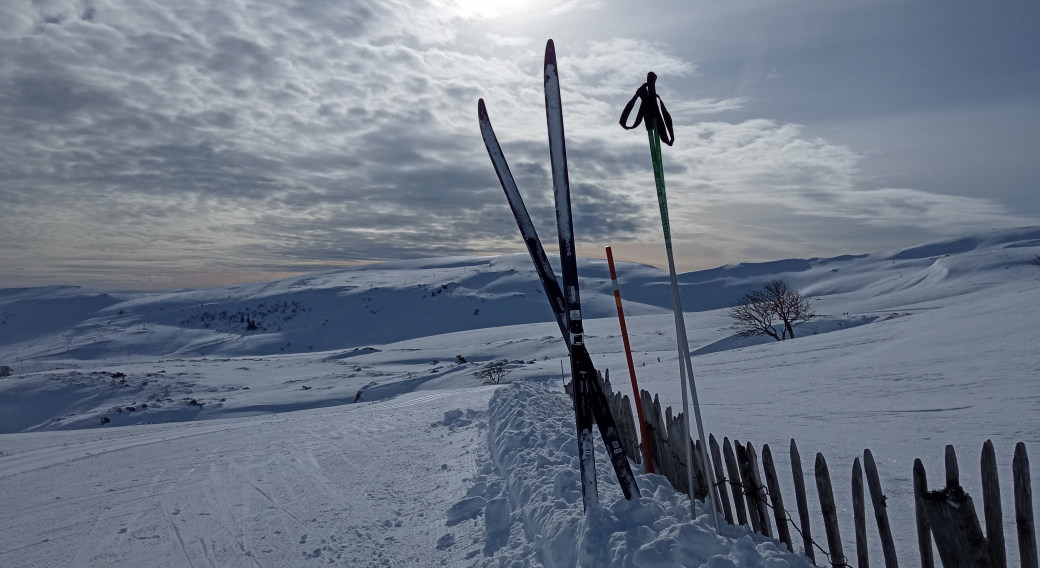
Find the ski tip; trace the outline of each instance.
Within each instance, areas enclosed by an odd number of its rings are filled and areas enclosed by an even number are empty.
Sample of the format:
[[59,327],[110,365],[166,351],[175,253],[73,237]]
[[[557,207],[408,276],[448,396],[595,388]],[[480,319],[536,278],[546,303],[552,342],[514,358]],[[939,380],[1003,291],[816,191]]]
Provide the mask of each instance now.
[[553,40],[549,39],[546,44],[544,62],[546,69],[551,63],[555,69],[556,65],[556,54]]
[[483,119],[487,119],[487,113],[485,103],[481,97],[478,101],[478,118]]

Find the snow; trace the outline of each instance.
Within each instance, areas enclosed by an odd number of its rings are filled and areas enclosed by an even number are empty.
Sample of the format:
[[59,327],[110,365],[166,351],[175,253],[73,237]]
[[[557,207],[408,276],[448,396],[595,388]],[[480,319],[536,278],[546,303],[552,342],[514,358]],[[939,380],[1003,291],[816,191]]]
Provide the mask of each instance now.
[[[61,565],[80,566],[297,566],[312,561],[343,566],[432,565],[431,558],[456,564],[465,554],[458,545],[437,551],[436,544],[445,532],[444,514],[474,470],[485,443],[477,424],[455,429],[430,425],[444,416],[437,400],[486,409],[491,390],[479,388],[444,392],[436,399],[411,396],[381,405],[355,405],[254,417],[120,428],[6,435],[0,475],[5,515],[0,563],[5,566]],[[451,529],[456,538],[469,543],[481,530],[465,523]]]
[[[565,349],[527,254],[489,258],[459,257],[396,262],[330,271],[272,282],[172,292],[94,291],[70,287],[0,290],[0,362],[16,372],[0,385],[0,565],[285,566],[305,565],[530,566],[720,566],[799,565],[799,556],[779,552],[774,541],[731,526],[718,537],[704,518],[689,519],[689,503],[658,476],[638,475],[642,498],[631,504],[620,498],[606,457],[597,455],[602,506],[582,516],[570,408],[559,381]],[[941,483],[944,446],[952,443],[960,454],[962,483],[971,495],[981,495],[977,460],[984,440],[994,440],[1001,480],[1009,563],[1017,563],[1009,466],[1015,442],[1040,452],[1040,360],[1037,356],[1040,272],[1028,262],[1040,252],[1040,227],[962,235],[891,252],[735,265],[679,275],[705,426],[712,433],[773,448],[784,497],[794,502],[786,446],[795,437],[802,453],[817,541],[824,540],[810,469],[815,452],[823,452],[832,471],[846,555],[854,552],[849,479],[853,459],[868,447],[876,458],[901,561],[916,564],[911,472],[914,457],[923,459],[933,487]],[[618,272],[640,384],[678,411],[681,400],[667,273],[646,265],[619,263]],[[783,342],[733,337],[722,309],[741,294],[772,278],[783,278],[814,298],[820,318],[797,327],[797,339]],[[582,258],[579,263],[588,346],[599,369],[612,369],[615,389],[629,383],[606,262]],[[512,386],[484,387],[473,373],[487,362],[506,360]],[[876,532],[868,518],[872,558],[882,558]],[[1033,467],[1033,487],[1040,487],[1040,468]]]
[[[506,496],[487,501],[487,546],[494,550],[508,546],[501,566],[539,562],[547,568],[578,566],[649,568],[687,566],[808,566],[806,557],[778,549],[774,541],[751,533],[748,527],[725,526],[721,536],[715,534],[708,512],[698,506],[698,518],[691,521],[688,497],[675,492],[662,476],[650,474],[637,476],[641,497],[627,502],[613,477],[608,455],[601,439],[595,441],[597,477],[601,505],[583,516],[574,419],[568,400],[541,383],[516,383],[495,393],[488,412],[489,448],[496,477],[503,479]],[[509,529],[513,522],[519,527],[511,535]],[[479,485],[486,482],[483,476],[477,478]]]

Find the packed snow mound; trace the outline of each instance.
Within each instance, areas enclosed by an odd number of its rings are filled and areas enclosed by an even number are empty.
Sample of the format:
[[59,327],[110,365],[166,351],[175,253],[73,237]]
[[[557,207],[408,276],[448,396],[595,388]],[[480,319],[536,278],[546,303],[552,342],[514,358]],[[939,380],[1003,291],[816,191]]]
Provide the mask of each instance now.
[[[554,321],[536,273],[526,253],[496,257],[452,257],[390,262],[328,271],[274,281],[205,289],[162,292],[99,292],[70,287],[0,290],[0,361],[105,360],[123,356],[159,357],[246,356],[310,353],[367,347],[452,332]],[[1040,251],[1040,226],[980,233],[927,243],[892,252],[731,265],[679,275],[683,309],[692,312],[726,309],[742,294],[773,278],[783,278],[807,295],[817,297],[848,295],[875,300],[862,306],[869,311],[886,310],[976,292],[1000,282],[1021,281],[1035,276],[1030,260]],[[649,265],[620,262],[617,270],[627,313],[631,316],[666,314],[672,309],[668,273]],[[585,319],[614,317],[615,308],[607,263],[602,259],[578,259]],[[550,261],[558,268],[558,257],[550,256]]]
[[543,566],[547,568],[594,567],[598,568],[759,567],[809,567],[807,557],[787,551],[781,542],[751,532],[749,528],[723,524],[721,536],[715,533],[713,520],[702,502],[696,502],[697,517],[691,520],[688,497],[675,491],[664,477],[651,474],[636,475],[641,497],[627,502],[616,483],[606,450],[597,434],[595,448],[600,504],[583,514],[582,496],[578,474],[577,442],[570,400],[560,391],[538,383],[520,382],[498,390],[490,401],[488,413],[488,441],[492,465],[475,482],[466,498],[456,503],[448,513],[449,523],[457,517],[474,518],[484,507],[485,541],[484,556],[495,557],[498,566]]

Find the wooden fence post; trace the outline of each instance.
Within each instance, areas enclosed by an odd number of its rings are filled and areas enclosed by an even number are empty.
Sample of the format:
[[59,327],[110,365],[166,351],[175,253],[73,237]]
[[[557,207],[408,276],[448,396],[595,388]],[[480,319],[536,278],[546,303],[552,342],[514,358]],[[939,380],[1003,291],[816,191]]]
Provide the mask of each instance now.
[[1033,513],[1030,474],[1028,459],[1024,443],[1019,442],[1016,446],[1013,462],[1013,473],[1016,513],[1016,522],[1018,535],[1021,564],[1022,568],[1038,568],[1038,556]]
[[959,478],[959,470],[955,450],[952,445],[947,445],[945,448],[945,460],[946,482],[946,488],[960,487]]
[[[699,500],[706,501],[709,490],[714,489],[709,487],[708,476],[705,467],[705,455],[700,440],[694,440],[689,434],[687,437],[690,443],[689,451],[693,452],[692,457],[692,461],[694,469],[694,480],[695,488],[694,492]],[[718,504],[718,498],[713,501]]]
[[834,566],[845,566],[845,558],[843,553],[836,508],[829,472],[823,453],[816,453],[815,474],[818,491],[830,553],[830,563]]
[[754,500],[757,507],[762,530],[762,534],[768,537],[773,537],[766,498],[766,490],[761,478],[760,469],[757,454],[752,444],[749,441],[746,448],[753,486],[753,490]]
[[[631,448],[634,462],[638,464],[644,463],[642,452],[639,441],[639,428],[632,410],[632,403],[630,399],[626,394],[620,397],[620,405],[623,417],[623,421],[629,431],[628,438],[628,442]],[[653,469],[651,464],[650,469]]]
[[794,553],[794,550],[786,518],[786,512],[780,490],[779,483],[769,445],[764,443],[762,453],[763,468],[767,484],[775,521],[777,526],[777,533],[779,540],[785,543],[790,551]]
[[641,389],[640,394],[642,399],[645,415],[645,419],[652,456],[656,462],[655,466],[655,471],[667,478],[665,468],[667,457],[664,455],[662,430],[664,426],[661,419],[660,407],[659,402],[656,397],[652,398],[649,392]]
[[747,505],[748,517],[754,532],[763,534],[761,522],[759,515],[758,505],[755,494],[756,486],[753,478],[751,475],[751,468],[746,446],[742,445],[738,440],[734,439],[734,448],[740,469],[740,475],[743,492]]
[[733,513],[727,493],[726,488],[727,477],[724,473],[721,454],[719,445],[713,434],[709,434],[709,443],[718,490],[717,493],[720,497],[726,520],[730,525],[734,524],[734,520]]
[[924,499],[927,494],[927,482],[925,469],[920,459],[915,459],[913,470],[916,522],[919,548],[922,568],[934,568],[931,530],[924,504]]
[[987,440],[983,446],[981,457],[981,467],[983,502],[986,530],[986,540],[990,558],[993,568],[1007,568],[1006,554],[998,473],[994,447],[991,440]]
[[882,545],[886,568],[898,568],[898,562],[893,538],[887,514],[887,500],[882,491],[876,465],[870,449],[865,449],[864,454],[864,469]]
[[[656,417],[661,426],[658,431],[658,438],[659,448],[662,458],[661,462],[663,475],[671,481],[674,479],[674,468],[673,459],[670,452],[668,436],[668,424],[660,405],[659,396],[655,394],[652,402],[652,406]],[[679,485],[673,483],[673,487],[679,490]]]
[[728,437],[724,437],[723,448],[729,480],[735,508],[737,524],[743,526],[749,523],[745,508],[745,500],[742,489],[741,480],[738,464]]
[[687,474],[686,456],[683,441],[686,437],[684,428],[680,422],[682,416],[673,418],[671,406],[665,408],[665,419],[667,426],[667,437],[668,454],[670,458],[670,465],[669,478],[672,483],[679,491],[688,495],[692,502],[694,498]]
[[869,568],[869,559],[866,529],[864,491],[863,476],[859,457],[854,460],[852,475],[852,491],[855,534],[857,558],[857,568]]
[[930,524],[936,547],[944,568],[987,568],[991,566],[985,539],[971,497],[963,491],[962,487],[958,485],[930,492],[924,496],[924,507]]
[[[690,499],[695,499],[695,489],[691,484],[691,479],[695,474],[688,476],[686,456],[689,449],[689,438],[683,413],[680,412],[677,416],[669,416],[670,425],[669,430],[669,442],[672,447],[673,457],[676,474]],[[668,407],[665,412],[670,414],[671,407]]]
[[656,394],[651,400],[651,407],[658,427],[656,440],[657,444],[655,451],[659,452],[662,456],[661,461],[662,475],[668,475],[665,473],[671,466],[671,459],[667,447],[667,425],[664,420],[664,415],[660,405],[659,397]]
[[810,529],[810,519],[807,504],[807,500],[804,482],[804,476],[800,457],[795,440],[792,437],[790,445],[790,453],[796,500],[801,527],[801,531],[805,553],[812,561],[815,565],[815,555],[813,547]]

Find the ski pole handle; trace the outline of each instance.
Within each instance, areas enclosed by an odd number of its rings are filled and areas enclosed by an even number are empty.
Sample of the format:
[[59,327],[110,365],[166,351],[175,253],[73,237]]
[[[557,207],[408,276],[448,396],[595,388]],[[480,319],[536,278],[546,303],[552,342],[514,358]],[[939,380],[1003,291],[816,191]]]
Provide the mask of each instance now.
[[[633,129],[644,121],[647,132],[653,131],[655,124],[660,133],[660,139],[667,145],[671,146],[674,142],[674,131],[671,117],[660,97],[656,92],[656,74],[651,71],[647,75],[647,82],[640,86],[633,97],[626,105],[623,111],[619,122],[622,127],[627,130]],[[641,103],[636,114],[635,121],[630,127],[627,122],[637,100]]]

